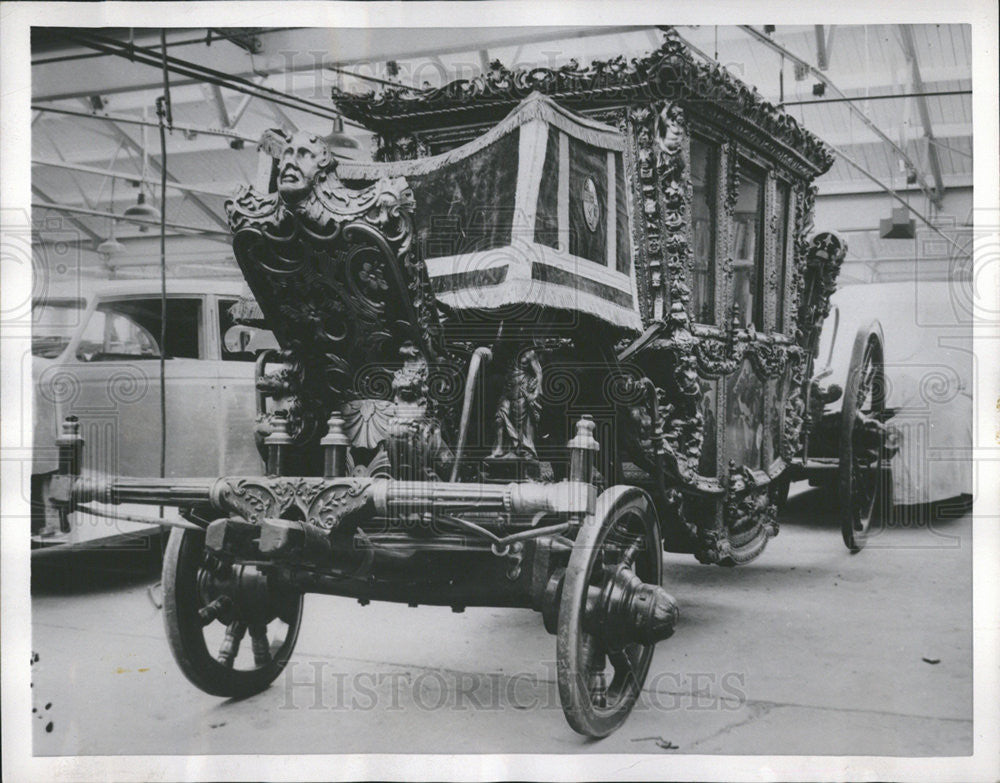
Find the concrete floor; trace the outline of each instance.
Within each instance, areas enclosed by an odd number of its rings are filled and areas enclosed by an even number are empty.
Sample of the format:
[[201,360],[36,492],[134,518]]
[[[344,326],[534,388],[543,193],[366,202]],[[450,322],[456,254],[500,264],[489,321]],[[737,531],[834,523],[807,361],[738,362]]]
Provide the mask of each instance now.
[[605,741],[590,742],[572,733],[562,716],[555,687],[555,642],[532,611],[476,609],[453,615],[448,609],[375,604],[362,608],[354,600],[307,596],[305,622],[292,663],[269,690],[243,701],[223,700],[201,693],[180,674],[166,645],[161,616],[146,591],[157,580],[156,568],[140,562],[130,569],[93,557],[74,565],[54,559],[36,567],[33,603],[33,648],[40,658],[32,667],[36,714],[33,753],[40,755],[397,752],[549,752],[947,756],[972,752],[971,520],[968,515],[950,521],[890,527],[874,537],[865,551],[852,557],[844,547],[828,500],[816,490],[791,497],[778,536],[759,560],[734,570],[699,565],[691,556],[667,555],[665,585],[681,604],[682,618],[674,637],[658,646],[642,700],[625,726]]

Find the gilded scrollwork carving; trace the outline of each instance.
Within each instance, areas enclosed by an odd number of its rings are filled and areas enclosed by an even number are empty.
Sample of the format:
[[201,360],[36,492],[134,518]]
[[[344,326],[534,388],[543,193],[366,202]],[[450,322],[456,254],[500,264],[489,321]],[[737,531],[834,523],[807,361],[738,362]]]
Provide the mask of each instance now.
[[837,281],[847,250],[846,245],[834,234],[826,232],[814,236],[806,251],[806,273],[813,283],[810,287],[811,297],[800,299],[798,311],[798,328],[804,335],[817,334],[830,311],[830,298],[835,291]]
[[271,130],[272,139],[262,141],[262,145],[272,145],[277,141],[282,149],[277,164],[277,192],[261,194],[251,185],[244,186],[225,206],[234,233],[245,228],[255,228],[278,236],[293,218],[312,229],[327,232],[353,220],[363,220],[378,227],[388,227],[397,221],[401,211],[412,210],[414,197],[403,177],[383,178],[362,189],[348,188],[336,175],[336,161],[323,141],[314,135],[303,132],[292,134]]
[[776,377],[784,371],[787,364],[789,353],[794,349],[788,346],[769,343],[757,340],[749,345],[748,355],[758,376],[767,379]]
[[218,482],[214,490],[214,505],[240,516],[252,523],[259,524],[264,518],[277,516],[280,511],[280,503],[265,480],[239,479],[225,479]]
[[353,446],[368,449],[375,449],[385,440],[395,411],[396,404],[389,400],[366,398],[345,403],[341,410],[345,422],[344,429]]
[[265,518],[282,516],[294,503],[304,513],[323,485],[323,479],[269,477],[254,478],[225,478],[218,481],[213,492],[213,504],[222,509],[240,515],[248,521],[257,524]]
[[802,385],[804,374],[803,366],[804,362],[801,353],[790,354],[789,361],[789,390],[785,401],[783,417],[784,423],[780,445],[780,455],[786,462],[790,462],[800,451],[802,444],[802,433],[805,416],[805,403],[803,395]]
[[661,277],[664,227],[662,222],[660,201],[657,194],[659,183],[657,173],[658,151],[655,141],[655,125],[658,114],[650,104],[628,108],[625,125],[626,135],[630,143],[629,163],[635,168],[633,179],[634,201],[641,216],[636,215],[634,221],[638,253],[636,272],[644,322],[648,323],[665,311],[664,296]]

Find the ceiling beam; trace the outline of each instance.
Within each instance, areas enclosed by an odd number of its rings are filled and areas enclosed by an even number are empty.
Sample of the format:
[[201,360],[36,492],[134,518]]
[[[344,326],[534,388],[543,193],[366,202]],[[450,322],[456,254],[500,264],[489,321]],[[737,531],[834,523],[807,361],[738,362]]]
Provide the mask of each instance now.
[[215,84],[208,85],[216,110],[219,121],[222,128],[231,128],[232,124],[221,90],[220,86]]
[[[158,122],[123,115],[97,114],[90,111],[76,110],[46,106],[41,104],[33,104],[32,107],[42,113],[48,113],[106,121],[114,123],[135,125],[145,127],[159,128]],[[173,124],[169,129],[185,133],[224,137],[231,140],[235,139],[245,142],[256,143],[256,140],[241,135],[228,128],[212,128],[208,127]]]
[[[839,129],[829,132],[822,130],[814,133],[832,146],[841,146],[848,147],[873,144],[884,144],[878,135],[863,127]],[[894,135],[899,142],[915,142],[925,137],[922,130],[919,126],[899,125],[884,128],[886,133]],[[973,132],[973,124],[965,123],[951,123],[937,127],[941,138],[958,139],[971,136]],[[807,122],[810,117],[806,114]]]
[[[255,96],[250,94],[243,94],[233,113],[230,116],[231,123],[230,128],[235,129],[240,122],[251,102],[254,100]],[[266,80],[266,76],[261,76],[251,80],[256,84],[261,86]]]
[[[104,239],[80,220],[70,215],[66,215],[66,220],[76,227],[82,232],[91,240],[98,243]],[[40,188],[36,185],[32,184],[31,188],[33,193],[48,202],[52,201],[45,191]],[[33,207],[37,205],[47,207],[55,206],[50,204],[39,205],[33,202]]]
[[[32,201],[32,209],[50,209],[71,215],[76,214],[107,218],[119,221],[154,227],[158,227],[162,224],[160,220],[146,219],[137,217],[74,206],[48,202],[47,203]],[[163,226],[179,231],[190,233],[231,237],[230,232],[165,221]],[[37,195],[47,199],[45,195],[33,187]],[[76,223],[75,218],[69,217],[68,219]],[[97,235],[93,233],[93,238],[100,239]],[[81,228],[89,232],[81,223]]]
[[[32,160],[32,165],[37,165],[108,177],[108,176],[134,183],[143,182],[142,176],[120,171],[107,170],[96,167],[62,161],[57,161],[41,158]],[[180,184],[176,182],[167,182],[167,188],[180,191],[224,198],[228,198],[233,194],[198,187]],[[146,184],[152,185],[159,184],[146,180]],[[92,203],[87,205],[93,207]]]
[[[934,191],[923,176],[920,168],[914,163],[905,150],[871,120],[855,101],[849,101],[845,103],[864,124],[892,148],[900,156],[907,166],[917,174],[917,178],[921,188],[933,201],[936,197]],[[847,97],[837,85],[824,73],[810,63],[774,41],[750,25],[740,25],[739,27],[754,39],[805,68],[841,97]],[[851,160],[845,156],[845,160]]]
[[[867,178],[831,179],[831,175],[827,174],[815,181],[818,191],[818,197],[861,194],[866,193],[880,193],[884,191],[881,185],[876,185]],[[964,174],[945,174],[944,178],[946,186],[953,190],[973,187],[972,173]],[[920,194],[920,188],[915,187],[899,187],[894,190],[899,193],[910,192]]]
[[[280,123],[289,131],[294,133],[299,130],[298,124],[290,118],[283,108],[269,101],[265,101],[265,106],[275,118]],[[335,153],[335,157],[341,157]]]
[[[96,204],[90,197],[82,186],[75,172],[71,171],[70,176],[72,181],[84,202],[90,208],[95,208]],[[48,128],[43,125],[41,129],[48,139],[57,155],[64,164],[66,159],[59,145],[54,141]]]
[[[420,37],[423,47],[415,50],[413,31],[408,28],[382,28],[375,39],[350,28],[300,28],[278,32],[262,38],[263,52],[253,56],[236,47],[185,47],[185,60],[236,76],[252,79],[257,76],[321,70],[328,65],[343,66],[405,58],[412,58],[477,51],[484,46],[501,47],[527,43],[575,39],[643,29],[635,26],[601,27],[592,26],[570,27],[548,27],[467,28],[457,37],[453,28],[421,28]],[[101,95],[163,89],[161,68],[135,63],[126,68],[109,56],[91,59],[85,69],[74,61],[39,64],[32,67],[33,101],[47,101],[84,97],[94,94],[97,84]],[[200,79],[177,76],[171,78],[171,87],[202,83]],[[69,46],[66,51],[84,52],[85,47]],[[144,44],[158,45],[158,41],[142,39]]]
[[938,149],[935,143],[933,127],[928,108],[922,79],[911,24],[900,24],[899,28],[903,50],[910,65],[913,90],[917,95],[915,99],[923,128],[924,136],[927,141],[928,162],[935,185],[932,200],[936,207],[940,207],[944,194],[944,186]]
[[[228,224],[218,212],[204,201],[198,195],[190,194],[191,203],[216,224],[228,231]],[[128,147],[141,155],[143,151],[142,145],[137,141],[123,128],[114,121],[108,120],[107,123]],[[152,156],[147,156],[148,161],[158,174],[163,172],[163,165]],[[166,176],[168,181],[179,184],[177,178],[167,171]]]
[[824,25],[818,24],[814,26],[815,32],[817,55],[817,63],[820,70],[827,70],[829,63],[825,37],[824,32]]
[[829,66],[832,56],[832,49],[834,40],[834,36],[838,25],[831,24],[827,32],[825,48],[827,60],[827,66]]

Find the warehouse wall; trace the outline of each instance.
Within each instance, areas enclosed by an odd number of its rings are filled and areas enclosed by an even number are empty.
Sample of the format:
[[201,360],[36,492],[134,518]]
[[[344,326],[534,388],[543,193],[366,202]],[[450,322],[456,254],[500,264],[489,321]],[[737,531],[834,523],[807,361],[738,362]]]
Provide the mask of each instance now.
[[[848,255],[842,275],[842,284],[906,279],[927,280],[967,279],[971,273],[971,262],[968,253],[962,253],[946,240],[916,219],[917,236],[913,239],[886,240],[879,237],[879,220],[890,217],[892,209],[901,205],[884,192],[823,194],[816,199],[815,226],[816,231],[832,230],[840,234],[848,243]],[[925,195],[918,190],[896,191],[920,212],[930,217],[941,230],[964,247],[971,237],[973,194],[971,186],[946,188],[941,210],[934,211]]]

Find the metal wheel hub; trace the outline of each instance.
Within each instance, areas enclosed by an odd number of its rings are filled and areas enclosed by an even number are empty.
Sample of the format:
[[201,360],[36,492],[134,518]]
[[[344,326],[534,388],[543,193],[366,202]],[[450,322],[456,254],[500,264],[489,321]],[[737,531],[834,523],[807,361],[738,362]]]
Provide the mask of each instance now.
[[[600,639],[607,650],[619,650],[631,643],[654,644],[671,636],[679,616],[679,609],[674,598],[660,586],[643,582],[629,567],[620,564],[608,577],[602,586],[588,587],[583,623],[584,629]],[[561,600],[565,570],[559,569],[550,579],[543,602],[542,611],[545,627],[551,634],[556,632],[558,611]]]
[[206,623],[216,619],[227,625],[235,621],[250,625],[266,625],[280,615],[273,591],[269,589],[267,576],[254,566],[219,563],[206,563],[199,571],[198,586],[203,608],[199,610],[199,615]]
[[601,587],[589,587],[584,618],[584,629],[602,639],[611,651],[632,643],[653,644],[671,637],[679,615],[679,609],[673,597],[659,585],[645,583],[627,566],[619,565]]

